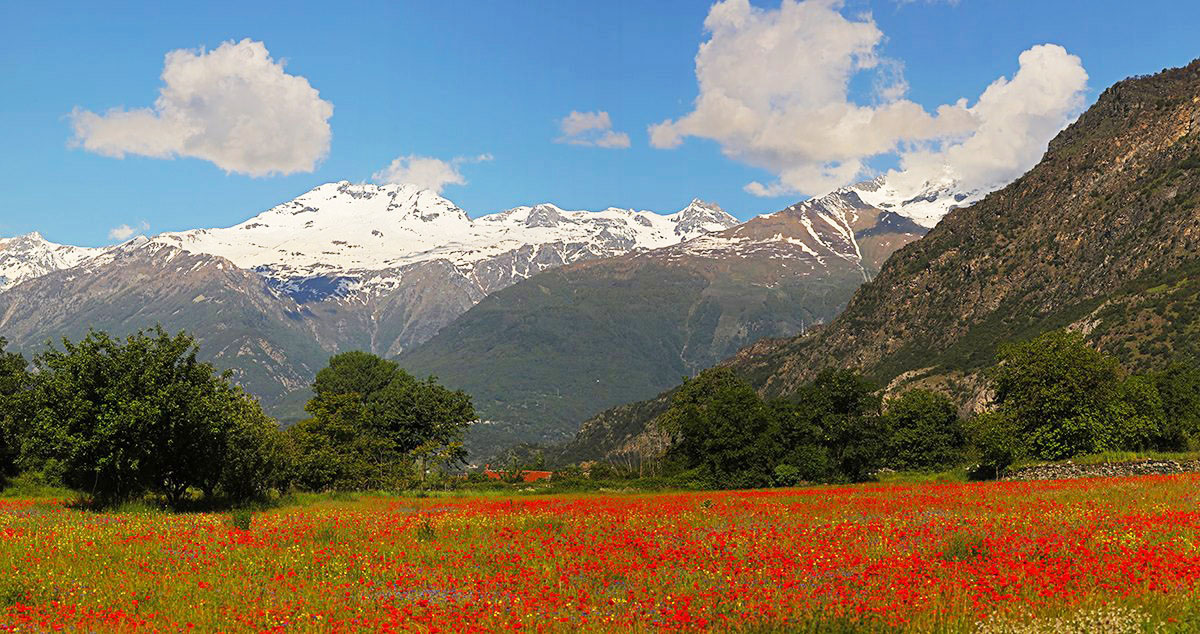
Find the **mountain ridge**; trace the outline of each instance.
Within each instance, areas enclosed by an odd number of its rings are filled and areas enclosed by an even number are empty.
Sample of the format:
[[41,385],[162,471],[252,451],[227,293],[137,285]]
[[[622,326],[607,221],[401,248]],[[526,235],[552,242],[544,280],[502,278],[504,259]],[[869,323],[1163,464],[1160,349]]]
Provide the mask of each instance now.
[[[0,273],[23,271],[23,278],[0,293],[0,327],[17,349],[32,353],[47,339],[82,335],[84,324],[121,334],[160,322],[169,328],[194,330],[215,360],[234,370],[277,416],[291,421],[302,415],[306,378],[336,351],[358,348],[389,357],[405,355],[436,336],[484,299],[519,282],[566,265],[613,279],[564,280],[554,288],[565,291],[576,282],[595,290],[640,278],[640,292],[655,294],[671,278],[689,288],[670,311],[646,311],[661,329],[656,335],[675,342],[664,348],[671,360],[644,383],[653,387],[717,360],[758,337],[785,335],[828,320],[840,309],[850,289],[872,276],[888,252],[925,231],[911,206],[954,205],[940,189],[915,198],[885,188],[882,179],[849,187],[740,224],[717,205],[696,199],[673,215],[613,208],[595,212],[565,210],[550,203],[522,206],[472,219],[449,200],[413,186],[327,183],[230,227],[168,233],[96,249],[77,249],[30,238],[33,269],[11,251]],[[238,270],[236,276],[191,276],[191,267]],[[620,389],[599,401],[603,406],[645,394]],[[626,290],[612,306],[643,305],[645,298]],[[612,341],[623,342],[631,331],[600,328]],[[592,411],[570,408],[571,426]],[[122,274],[140,280],[144,288],[130,289]],[[864,203],[861,196],[876,196],[878,208]],[[163,267],[157,278],[145,274],[155,266]],[[614,262],[588,269],[584,262]]]

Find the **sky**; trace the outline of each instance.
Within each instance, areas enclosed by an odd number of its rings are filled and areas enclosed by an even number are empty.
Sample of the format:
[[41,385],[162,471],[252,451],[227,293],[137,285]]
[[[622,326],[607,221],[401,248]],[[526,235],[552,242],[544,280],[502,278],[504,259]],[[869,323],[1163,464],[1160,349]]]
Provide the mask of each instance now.
[[1050,138],[1116,80],[1185,64],[1199,55],[1200,3],[1175,1],[975,0],[756,0],[690,1],[444,0],[437,2],[310,2],[100,3],[4,2],[0,41],[0,237],[38,231],[55,242],[95,246],[146,233],[233,225],[325,182],[415,182],[440,192],[473,216],[546,200],[568,209],[633,208],[673,213],[695,198],[713,201],[743,220],[876,174],[919,183],[945,176],[985,190],[1003,184],[1034,164]]

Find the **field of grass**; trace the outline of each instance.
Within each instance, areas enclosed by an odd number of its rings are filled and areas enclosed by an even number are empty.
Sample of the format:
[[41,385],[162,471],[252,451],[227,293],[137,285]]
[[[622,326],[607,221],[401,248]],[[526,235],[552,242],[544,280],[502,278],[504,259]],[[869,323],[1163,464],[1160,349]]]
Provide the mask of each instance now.
[[1195,631],[1200,625],[1200,475],[1120,479],[1025,482],[888,484],[744,492],[541,496],[301,498],[297,504],[236,518],[228,514],[165,514],[139,506],[108,514],[77,510],[52,499],[0,499],[0,630],[80,629],[231,630],[581,631],[726,630],[745,632],[786,631],[1090,632]]

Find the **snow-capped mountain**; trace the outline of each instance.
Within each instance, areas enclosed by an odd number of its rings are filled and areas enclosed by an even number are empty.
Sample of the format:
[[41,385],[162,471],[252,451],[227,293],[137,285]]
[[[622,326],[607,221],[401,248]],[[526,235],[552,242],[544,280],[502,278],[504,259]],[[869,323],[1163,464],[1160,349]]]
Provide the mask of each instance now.
[[926,229],[932,228],[952,209],[972,204],[983,198],[987,191],[977,190],[965,191],[955,179],[947,175],[936,181],[925,181],[909,187],[898,179],[889,180],[885,175],[837,191],[854,191],[864,203],[908,219]]
[[[298,393],[331,353],[356,348],[394,357],[415,349],[493,293],[564,264],[599,297],[627,296],[610,309],[649,305],[666,314],[680,306],[681,289],[669,282],[682,274],[699,294],[696,306],[682,312],[688,344],[678,355],[688,370],[700,367],[761,336],[781,336],[833,317],[856,286],[873,275],[891,252],[925,233],[925,227],[958,203],[951,188],[929,188],[912,193],[878,180],[851,186],[742,224],[717,206],[697,200],[671,215],[617,208],[573,212],[545,202],[472,218],[448,199],[410,185],[325,184],[232,227],[166,233],[100,249],[54,245],[34,235],[0,241],[0,330],[18,349],[35,353],[47,338],[82,336],[90,326],[118,334],[157,324],[195,333],[211,360],[234,371],[278,416],[294,415],[288,395]],[[569,309],[585,311],[597,301],[539,281],[537,298],[558,301],[552,315]],[[633,274],[646,282],[628,287],[611,284]],[[537,319],[517,329],[537,339]],[[629,328],[660,328],[664,320],[653,319]],[[647,332],[641,342],[672,334]],[[671,367],[665,375],[673,381],[680,369]]]
[[66,335],[78,338],[90,326],[118,334],[159,323],[170,329],[185,328],[198,336],[211,358],[234,371],[270,405],[311,378],[311,373],[335,351],[358,348],[392,356],[424,341],[489,294],[545,270],[570,263],[653,249],[735,225],[739,222],[716,206],[698,201],[671,215],[612,208],[594,212],[564,210],[550,203],[519,207],[473,219],[446,198],[410,185],[360,185],[343,182],[323,185],[232,227],[167,233],[101,249],[58,246],[34,235],[0,241],[0,330],[20,349],[35,353],[46,339]]
[[325,184],[233,227],[162,234],[151,240],[193,252],[219,256],[244,269],[254,270],[278,283],[283,290],[312,289],[304,281],[313,278],[351,278],[336,288],[364,288],[358,282],[372,281],[372,288],[388,288],[385,280],[372,272],[397,271],[414,264],[443,260],[468,276],[491,261],[511,259],[512,254],[526,251],[530,255],[513,264],[512,278],[519,279],[553,265],[665,246],[736,225],[738,221],[718,207],[697,201],[673,215],[613,208],[597,211],[567,211],[549,203],[519,207],[473,219],[446,198],[412,185],[353,184],[345,181]]
[[42,276],[50,272],[72,267],[104,251],[104,249],[80,247],[58,244],[45,240],[37,231],[28,234],[11,238],[0,238],[0,290],[4,290],[24,281]]
[[[863,282],[875,276],[890,253],[926,234],[927,228],[917,221],[931,222],[948,212],[955,198],[933,188],[920,195],[889,186],[881,179],[853,185],[723,230],[705,233],[687,241],[616,257],[566,264],[494,293],[429,339],[398,358],[412,372],[432,374],[472,395],[480,414],[493,424],[471,431],[467,447],[479,457],[522,442],[553,443],[567,439],[583,419],[611,406],[650,397],[677,384],[679,375],[690,375],[715,364],[760,339],[793,336],[813,326],[831,321]],[[527,363],[529,350],[537,350],[537,363]],[[621,332],[620,338],[595,334]]]
[[823,196],[811,198],[774,213],[762,215],[740,225],[721,231],[707,233],[689,241],[646,253],[645,257],[674,259],[769,258],[782,261],[773,271],[779,277],[810,276],[829,276],[853,269],[864,280],[871,279],[892,252],[923,235],[952,209],[969,204],[980,196],[958,192],[952,181],[934,184],[926,183],[915,189],[906,189],[889,184],[883,176],[836,190]]

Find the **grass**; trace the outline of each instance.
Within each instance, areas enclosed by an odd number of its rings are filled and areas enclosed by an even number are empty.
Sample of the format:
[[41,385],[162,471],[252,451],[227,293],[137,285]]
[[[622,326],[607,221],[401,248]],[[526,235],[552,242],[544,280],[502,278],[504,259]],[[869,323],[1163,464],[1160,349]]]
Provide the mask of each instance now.
[[876,480],[881,483],[898,484],[945,483],[959,483],[969,481],[968,469],[965,465],[945,470],[937,471],[903,471],[881,472],[876,475]]

